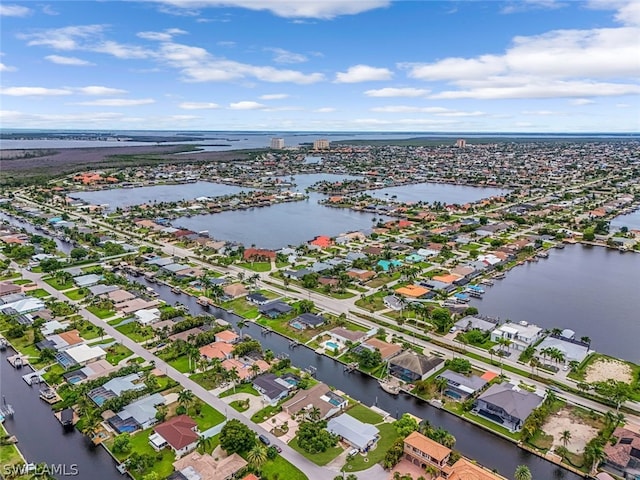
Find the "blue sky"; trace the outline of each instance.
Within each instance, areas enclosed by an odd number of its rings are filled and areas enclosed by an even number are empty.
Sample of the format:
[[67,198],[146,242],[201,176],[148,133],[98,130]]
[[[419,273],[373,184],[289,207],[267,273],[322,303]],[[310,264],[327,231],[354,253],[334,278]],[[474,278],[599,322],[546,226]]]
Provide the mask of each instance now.
[[633,0],[597,0],[581,1],[537,0],[499,1],[275,0],[52,1],[4,2],[0,6],[0,105],[3,128],[52,128],[117,129],[470,132],[475,131],[536,132],[638,132],[640,127],[640,2]]

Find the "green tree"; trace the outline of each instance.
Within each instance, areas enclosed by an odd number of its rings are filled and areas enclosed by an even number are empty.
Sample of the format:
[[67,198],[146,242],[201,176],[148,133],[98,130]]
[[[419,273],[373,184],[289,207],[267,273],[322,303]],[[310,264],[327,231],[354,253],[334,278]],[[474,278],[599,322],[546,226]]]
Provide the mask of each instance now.
[[80,247],[76,247],[71,250],[69,254],[73,259],[77,261],[82,259],[87,256],[88,252],[85,248]]
[[178,401],[179,405],[183,406],[187,410],[193,404],[196,398],[194,394],[191,390],[186,389],[178,392]]
[[240,452],[247,452],[252,449],[255,444],[255,433],[237,419],[230,419],[222,429],[220,435],[220,446],[229,454]]
[[405,413],[402,417],[394,422],[393,425],[397,432],[399,436],[403,438],[407,436],[414,431],[418,430],[418,424],[416,420],[410,415]]
[[326,421],[311,422],[305,421],[300,423],[297,435],[298,443],[299,447],[305,451],[313,454],[323,452],[337,444],[338,438],[325,429],[326,425]]
[[432,311],[431,318],[432,322],[436,327],[438,332],[443,333],[449,330],[452,324],[453,324],[449,310],[442,308],[436,308]]
[[519,465],[516,469],[514,475],[514,480],[532,480],[532,475],[530,470],[528,466],[524,465]]
[[112,447],[113,453],[120,453],[125,454],[129,452],[131,448],[130,443],[130,437],[129,433],[122,433],[115,437]]
[[263,446],[257,443],[256,443],[252,449],[247,453],[247,460],[250,464],[256,468],[260,468],[268,459],[267,454],[267,449]]

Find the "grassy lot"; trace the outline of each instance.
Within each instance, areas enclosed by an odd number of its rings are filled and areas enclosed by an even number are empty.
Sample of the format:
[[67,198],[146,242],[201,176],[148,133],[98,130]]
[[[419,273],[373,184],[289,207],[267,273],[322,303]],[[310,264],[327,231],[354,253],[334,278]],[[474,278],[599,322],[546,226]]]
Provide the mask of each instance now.
[[56,363],[47,369],[47,372],[43,376],[44,380],[49,384],[53,384],[60,383],[60,379],[61,375],[65,372],[65,369],[60,365]]
[[631,399],[635,401],[640,401],[640,365],[639,365],[602,354],[598,353],[594,353],[585,358],[581,364],[574,370],[569,373],[568,377],[579,382],[584,382],[586,377],[586,373],[590,365],[591,365],[597,362],[614,362],[623,363],[629,366],[633,380],[631,384]]
[[[160,452],[162,457],[160,461],[156,460],[151,468],[142,472],[131,472],[135,480],[141,479],[145,475],[152,471],[156,472],[160,478],[165,478],[171,474],[173,470],[173,461],[175,461],[175,455],[171,449],[164,449]],[[130,444],[131,448],[130,453],[135,452],[139,454],[146,454],[152,456],[155,460],[158,454],[151,446],[149,442],[149,436],[153,433],[153,429],[152,428],[130,435]],[[129,453],[124,454],[118,453],[113,453],[116,458],[121,462],[129,456]],[[110,440],[105,444],[110,450],[114,440]]]
[[117,313],[113,310],[109,310],[101,309],[93,305],[87,307],[87,310],[95,315],[99,318],[101,319],[105,319],[113,316]]
[[288,445],[295,450],[311,461],[320,466],[325,465],[335,459],[339,454],[343,452],[342,448],[338,446],[329,448],[325,452],[314,454],[309,453],[304,450],[297,444],[297,437],[290,441]]
[[245,262],[247,263],[242,263],[238,264],[239,267],[247,269],[256,272],[267,272],[271,270],[271,262],[255,262],[251,263]]
[[256,322],[259,324],[267,327],[288,337],[293,338],[305,343],[315,335],[327,329],[327,325],[321,326],[317,329],[311,329],[299,330],[290,326],[288,322],[298,315],[292,311],[290,314],[284,315],[278,318],[274,319],[267,317],[262,317]]
[[137,343],[141,343],[154,337],[155,333],[152,327],[149,326],[143,327],[136,322],[132,322],[115,328],[117,330],[125,335]]
[[259,316],[258,306],[252,303],[247,301],[244,297],[240,297],[233,300],[223,303],[222,307],[228,310],[229,309],[233,310],[235,313],[246,318],[254,319]]
[[214,381],[213,377],[208,376],[207,372],[201,372],[203,373],[192,374],[189,378],[197,383],[204,388],[208,390],[214,389],[218,386]]
[[187,373],[191,371],[190,366],[189,358],[185,355],[181,355],[175,359],[168,362],[170,365],[182,373]]
[[[24,463],[19,451],[15,444],[9,445],[0,445],[0,458],[4,467],[8,467],[12,465],[19,465]],[[0,423],[0,437],[9,434]]]
[[40,353],[33,343],[33,338],[34,338],[32,330],[27,330],[23,336],[19,338],[15,338],[10,340],[11,343],[16,350],[24,355],[30,357],[30,362],[35,365],[39,365],[35,361],[40,355]]
[[392,281],[400,278],[401,274],[400,272],[396,272],[392,274],[384,273],[380,274],[375,278],[366,283],[367,286],[371,288],[376,288],[386,284]]
[[380,437],[375,448],[368,453],[366,457],[359,454],[348,459],[343,469],[346,473],[357,471],[365,470],[382,461],[387,451],[396,439],[398,435],[393,425],[389,423],[383,423],[377,426],[380,432]]
[[383,417],[382,416],[361,404],[358,404],[348,410],[347,413],[351,416],[359,420],[364,423],[374,424],[375,425],[383,421]]
[[383,299],[386,295],[385,292],[377,292],[377,293],[359,299],[354,303],[358,306],[371,312],[373,312],[387,308],[383,303]]
[[58,279],[51,277],[43,279],[45,282],[54,288],[58,290],[66,290],[71,288],[75,286],[72,280],[68,281],[64,283],[60,283]]
[[308,480],[308,477],[300,470],[292,464],[282,457],[279,454],[274,460],[266,462],[261,469],[262,471],[261,480]]
[[64,293],[64,295],[68,297],[69,299],[77,301],[82,299],[87,296],[88,290],[84,289],[74,289]]
[[198,429],[202,432],[210,428],[223,422],[225,418],[223,414],[219,412],[211,406],[203,402],[199,402],[201,409],[200,414],[196,415],[194,407],[189,407],[189,415],[195,420],[198,425]]
[[50,296],[49,292],[41,288],[39,288],[28,292],[29,295],[34,297],[37,298],[44,298]]
[[112,346],[107,349],[107,353],[106,360],[113,365],[117,365],[120,361],[127,358],[134,353],[126,347],[120,344],[117,344]]
[[244,393],[256,396],[260,395],[253,387],[251,383],[241,383],[236,386],[235,392],[234,391],[233,387],[223,392],[219,396],[219,398],[223,398],[234,394],[234,393]]
[[90,340],[98,338],[100,335],[96,326],[90,322],[83,319],[82,320],[78,319],[77,324],[77,328],[81,336],[86,340]]
[[268,419],[277,414],[282,409],[278,406],[268,406],[256,412],[251,418],[251,421],[255,423],[259,423],[263,422]]

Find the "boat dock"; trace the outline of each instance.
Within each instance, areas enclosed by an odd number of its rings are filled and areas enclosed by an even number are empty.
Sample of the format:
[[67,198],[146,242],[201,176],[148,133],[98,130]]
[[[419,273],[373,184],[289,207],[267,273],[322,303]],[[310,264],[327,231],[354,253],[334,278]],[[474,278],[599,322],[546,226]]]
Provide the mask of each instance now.
[[358,368],[358,364],[357,362],[353,362],[344,366],[344,372],[349,373],[350,373],[357,369]]
[[61,400],[62,400],[55,390],[48,386],[44,386],[40,391],[39,397],[43,400],[50,404],[54,404]]
[[22,376],[22,378],[28,385],[39,384],[44,381],[42,377],[44,370],[40,370],[35,372],[27,374]]
[[21,354],[17,354],[12,356],[7,357],[7,360],[14,368],[19,369],[29,364],[27,357]]

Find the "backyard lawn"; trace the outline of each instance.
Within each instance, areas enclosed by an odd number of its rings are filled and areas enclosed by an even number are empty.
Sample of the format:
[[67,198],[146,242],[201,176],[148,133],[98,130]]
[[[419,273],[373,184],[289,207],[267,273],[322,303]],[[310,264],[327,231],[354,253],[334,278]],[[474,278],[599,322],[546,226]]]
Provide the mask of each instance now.
[[222,304],[223,308],[233,310],[237,314],[246,318],[255,319],[259,314],[258,307],[254,304],[246,300],[242,296],[233,300],[226,302]]
[[[0,445],[0,457],[2,461],[4,467],[8,467],[12,465],[16,465],[23,464],[24,462],[15,444],[10,444],[8,445]],[[0,436],[7,435],[7,432],[0,423]]]
[[167,362],[170,365],[182,373],[187,373],[191,371],[189,359],[187,355],[181,355],[175,359]]
[[348,410],[346,413],[364,423],[374,424],[375,425],[383,421],[382,416],[361,404],[358,404]]
[[101,309],[93,305],[87,307],[87,310],[95,315],[99,318],[101,319],[105,319],[115,315],[117,313],[113,310],[109,310]]
[[313,454],[307,452],[297,445],[297,437],[290,441],[288,445],[295,450],[304,456],[308,459],[320,466],[325,465],[335,459],[339,454],[343,452],[342,448],[338,446],[329,448],[325,452]]
[[379,425],[376,425],[380,432],[380,437],[374,450],[369,451],[366,457],[359,454],[353,456],[348,460],[343,469],[347,473],[356,471],[365,470],[382,461],[386,453],[398,436],[398,434],[394,426],[390,423],[383,423]]
[[[152,428],[130,435],[130,443],[131,449],[129,453],[113,453],[120,462],[127,458],[131,453],[136,452],[141,455],[146,454],[151,456],[156,460],[152,467],[142,472],[131,472],[135,480],[141,479],[147,474],[152,471],[156,472],[160,478],[165,478],[173,472],[173,466],[172,464],[175,460],[175,453],[170,449],[164,449],[160,451],[161,456],[161,460],[157,460],[159,453],[155,451],[149,442],[149,436],[153,433],[153,429]],[[106,443],[110,450],[114,441],[111,440]]]

